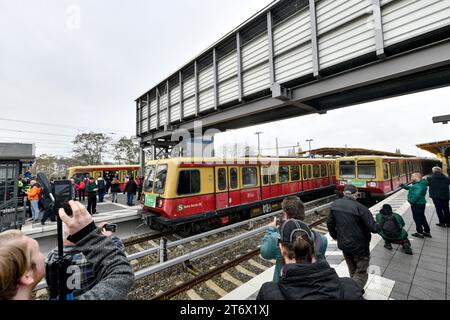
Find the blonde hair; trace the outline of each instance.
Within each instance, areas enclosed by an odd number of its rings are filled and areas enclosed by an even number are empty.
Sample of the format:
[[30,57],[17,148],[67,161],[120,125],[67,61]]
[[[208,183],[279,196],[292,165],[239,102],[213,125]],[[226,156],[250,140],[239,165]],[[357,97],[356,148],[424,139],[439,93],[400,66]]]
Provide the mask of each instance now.
[[4,232],[0,233],[0,300],[11,300],[16,296],[18,288],[19,279],[29,270],[36,268],[36,264],[31,260],[31,251],[28,246],[28,244],[24,235],[21,231],[15,230],[9,230]]

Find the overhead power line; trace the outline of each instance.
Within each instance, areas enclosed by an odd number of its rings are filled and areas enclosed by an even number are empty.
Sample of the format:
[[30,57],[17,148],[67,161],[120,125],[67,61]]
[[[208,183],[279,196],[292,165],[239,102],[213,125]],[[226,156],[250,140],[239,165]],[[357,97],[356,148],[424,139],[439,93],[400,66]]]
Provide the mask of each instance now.
[[40,122],[24,120],[11,119],[7,118],[0,118],[0,121],[16,122],[21,123],[25,123],[39,125],[51,126],[56,127],[68,129],[69,128],[80,130],[81,129],[95,130],[97,131],[101,130],[102,131],[107,131],[114,132],[112,131],[126,133],[130,135],[134,135],[135,133],[130,131],[126,131],[114,129],[99,128],[87,127],[82,127],[78,126],[61,124],[53,123]]

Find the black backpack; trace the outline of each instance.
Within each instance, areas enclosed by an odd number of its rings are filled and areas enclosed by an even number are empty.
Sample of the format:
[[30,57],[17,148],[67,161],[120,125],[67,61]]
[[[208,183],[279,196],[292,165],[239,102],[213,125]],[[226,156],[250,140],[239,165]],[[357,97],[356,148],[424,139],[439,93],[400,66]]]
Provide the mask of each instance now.
[[392,238],[398,238],[401,234],[401,229],[395,218],[393,214],[389,214],[391,215],[383,215],[381,221],[381,227],[382,231],[387,237]]

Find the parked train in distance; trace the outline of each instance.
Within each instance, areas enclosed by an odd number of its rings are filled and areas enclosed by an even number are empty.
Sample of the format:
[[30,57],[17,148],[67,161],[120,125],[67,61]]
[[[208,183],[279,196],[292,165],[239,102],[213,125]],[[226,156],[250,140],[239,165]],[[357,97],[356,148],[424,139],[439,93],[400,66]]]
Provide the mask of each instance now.
[[176,158],[151,161],[147,162],[145,175],[143,212],[146,212],[148,222],[151,228],[162,231],[175,230],[182,235],[187,235],[274,211],[280,209],[282,200],[289,195],[299,195],[303,201],[309,201],[316,198],[334,194],[335,190],[335,161],[331,159],[279,158],[260,158],[240,158],[232,159],[210,158]]
[[407,184],[411,182],[411,175],[416,172],[420,172],[424,175],[430,174],[433,167],[442,164],[438,159],[414,158],[391,157],[381,156],[353,156],[351,157],[345,157],[336,159],[336,185],[338,192],[342,192],[346,185],[352,184],[357,187],[361,198],[377,200],[382,200],[400,189],[400,184]]

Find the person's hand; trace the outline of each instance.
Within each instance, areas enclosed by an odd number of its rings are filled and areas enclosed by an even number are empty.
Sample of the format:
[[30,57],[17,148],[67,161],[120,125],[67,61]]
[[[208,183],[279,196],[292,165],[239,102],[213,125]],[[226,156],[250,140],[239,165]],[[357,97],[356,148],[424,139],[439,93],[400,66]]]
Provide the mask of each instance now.
[[99,228],[100,228],[103,235],[107,237],[111,237],[113,234],[113,232],[109,231],[108,231],[104,229],[107,224],[107,222],[102,222],[104,223],[99,224]]
[[85,207],[81,203],[70,200],[69,204],[72,210],[73,214],[72,216],[68,216],[63,208],[60,208],[58,213],[61,219],[65,225],[65,227],[69,235],[74,235],[88,225],[93,221],[92,217]]
[[277,219],[276,216],[272,222],[267,225],[272,228],[276,228],[277,226]]

